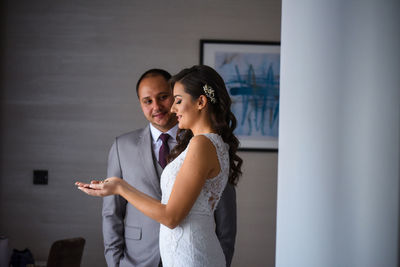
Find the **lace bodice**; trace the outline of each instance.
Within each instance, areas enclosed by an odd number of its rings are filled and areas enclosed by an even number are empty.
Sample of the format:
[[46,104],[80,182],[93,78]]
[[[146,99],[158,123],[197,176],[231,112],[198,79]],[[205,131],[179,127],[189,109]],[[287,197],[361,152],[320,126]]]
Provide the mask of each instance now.
[[[163,265],[167,267],[172,266],[225,266],[225,259],[220,245],[215,233],[215,223],[213,214],[217,206],[228,180],[229,170],[229,147],[218,134],[209,133],[204,135],[212,142],[215,147],[221,169],[218,175],[211,179],[207,179],[196,201],[188,215],[177,228],[171,229],[161,225],[160,230],[160,249]],[[188,147],[176,158],[166,166],[161,176],[162,203],[165,204],[168,202],[176,177],[184,161],[187,152],[190,147],[190,142]]]
[[[229,170],[229,146],[225,143],[219,135],[211,133],[203,134],[208,137],[215,146],[221,170],[219,174],[216,177],[206,180],[205,184],[198,198],[190,212],[210,215],[213,214],[228,180]],[[189,143],[188,147],[173,161],[165,168],[161,177],[162,203],[165,204],[168,202],[176,176],[182,165],[190,145]]]

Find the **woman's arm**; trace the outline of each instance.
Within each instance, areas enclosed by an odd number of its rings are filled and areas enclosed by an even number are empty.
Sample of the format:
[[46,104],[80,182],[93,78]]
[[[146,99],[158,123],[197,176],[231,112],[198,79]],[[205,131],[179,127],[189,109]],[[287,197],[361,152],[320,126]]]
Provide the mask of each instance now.
[[219,163],[215,148],[211,141],[206,137],[201,135],[193,137],[189,145],[187,154],[182,166],[177,175],[168,203],[165,205],[160,203],[160,201],[149,196],[139,191],[123,180],[116,177],[107,178],[103,183],[93,181],[90,185],[81,183],[77,183],[79,189],[92,196],[104,196],[112,194],[119,194],[139,210],[149,217],[170,228],[175,228],[187,215],[191,209],[200,193],[207,178],[215,177],[220,171]]

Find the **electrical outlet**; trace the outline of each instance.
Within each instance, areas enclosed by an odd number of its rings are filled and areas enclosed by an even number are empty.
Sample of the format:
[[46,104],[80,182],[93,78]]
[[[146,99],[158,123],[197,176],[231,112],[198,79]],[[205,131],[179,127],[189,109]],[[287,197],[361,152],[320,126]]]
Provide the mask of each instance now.
[[33,184],[42,185],[47,185],[48,183],[48,170],[34,170],[33,173]]

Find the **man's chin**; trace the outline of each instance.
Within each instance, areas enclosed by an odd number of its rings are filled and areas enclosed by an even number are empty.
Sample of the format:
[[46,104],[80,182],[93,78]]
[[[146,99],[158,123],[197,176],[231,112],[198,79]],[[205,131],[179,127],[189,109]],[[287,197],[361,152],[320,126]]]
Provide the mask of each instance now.
[[161,120],[153,120],[153,124],[156,125],[161,126],[159,127],[163,127],[167,126],[168,122],[168,120],[163,119]]
[[167,122],[160,122],[154,121],[153,120],[152,125],[158,129],[163,130],[167,129],[165,128],[170,128],[169,125],[169,123]]
[[173,120],[164,120],[162,121],[151,121],[152,125],[158,129],[163,131],[168,130],[175,126],[175,124],[178,122]]

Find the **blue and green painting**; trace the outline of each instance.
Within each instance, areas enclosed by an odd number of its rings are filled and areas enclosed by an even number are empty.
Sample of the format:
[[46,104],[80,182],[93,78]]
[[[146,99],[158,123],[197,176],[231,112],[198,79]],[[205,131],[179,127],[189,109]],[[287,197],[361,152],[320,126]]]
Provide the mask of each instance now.
[[235,132],[238,136],[261,137],[278,137],[279,107],[280,54],[236,53],[216,52],[215,57],[215,70],[223,77],[232,100],[232,110],[237,119],[237,128]]

